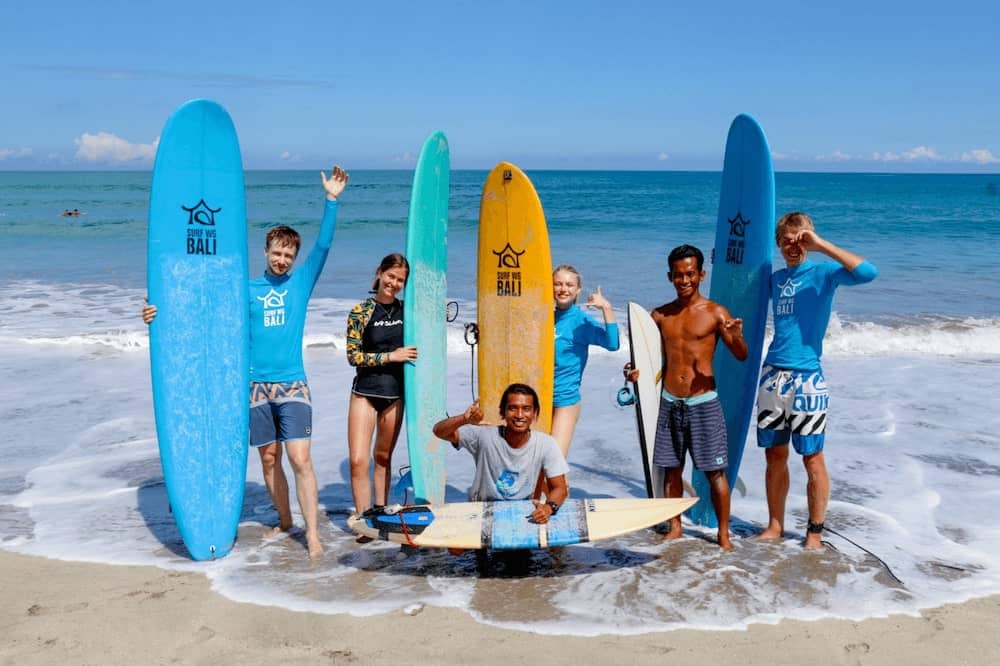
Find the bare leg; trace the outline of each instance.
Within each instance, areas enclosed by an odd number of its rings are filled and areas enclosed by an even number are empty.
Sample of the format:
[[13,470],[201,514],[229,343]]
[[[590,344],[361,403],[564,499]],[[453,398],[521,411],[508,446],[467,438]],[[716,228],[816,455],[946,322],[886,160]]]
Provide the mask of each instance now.
[[[579,417],[581,409],[581,403],[568,406],[553,408],[551,434],[556,440],[564,457],[568,459],[569,450]],[[531,499],[540,500],[542,495],[551,491],[544,473],[540,473]]]
[[[683,496],[683,480],[682,475],[683,467],[667,468],[665,476],[664,496],[668,498],[679,498]],[[670,540],[677,539],[683,536],[681,521],[681,516],[676,516],[670,520],[670,528],[663,540]]]
[[[807,498],[809,521],[816,523],[824,523],[830,492],[830,482],[823,451],[803,457],[803,463],[808,476],[807,485]],[[820,548],[822,544],[822,533],[806,533],[805,548]]]
[[375,502],[385,506],[388,502],[388,491],[391,472],[391,458],[400,432],[404,410],[402,398],[394,402],[377,416],[377,427],[374,448],[374,471],[373,476],[374,482]]
[[288,483],[282,467],[282,445],[276,442],[258,448],[261,461],[264,480],[273,504],[279,516],[279,524],[265,530],[264,536],[269,537],[292,528],[292,520],[290,508]]
[[551,435],[556,439],[564,456],[568,458],[569,450],[581,412],[581,403],[577,403],[573,405],[553,408],[552,417]]
[[786,445],[778,445],[765,449],[766,459],[766,489],[769,517],[769,523],[765,530],[756,537],[759,539],[778,539],[784,535],[783,526],[786,500],[789,489],[789,474],[787,464],[790,446]]
[[318,533],[318,486],[311,459],[311,439],[301,439],[287,442],[286,447],[295,477],[297,496],[301,512],[304,517],[306,537],[310,559],[318,559],[323,552]]
[[348,420],[348,439],[352,494],[358,515],[369,508],[371,500],[371,483],[369,478],[371,455],[371,439],[375,428],[376,414],[374,407],[363,397],[352,393],[350,398]]
[[724,470],[714,470],[705,473],[710,485],[711,497],[718,523],[718,541],[721,548],[725,550],[732,550],[729,532],[730,504],[730,490],[728,481]]

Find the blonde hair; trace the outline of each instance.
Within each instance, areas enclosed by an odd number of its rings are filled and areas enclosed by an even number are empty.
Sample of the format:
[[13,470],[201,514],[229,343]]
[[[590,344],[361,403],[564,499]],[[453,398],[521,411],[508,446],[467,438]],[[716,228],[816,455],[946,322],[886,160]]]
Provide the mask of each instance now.
[[793,211],[782,216],[778,221],[776,225],[775,236],[776,242],[779,242],[780,238],[786,229],[800,229],[807,228],[811,230],[815,230],[815,226],[809,215],[804,212],[798,211]]
[[574,266],[567,264],[561,264],[554,269],[552,275],[554,280],[556,274],[561,271],[566,272],[573,274],[576,278],[578,287],[582,288],[582,276],[579,272]]

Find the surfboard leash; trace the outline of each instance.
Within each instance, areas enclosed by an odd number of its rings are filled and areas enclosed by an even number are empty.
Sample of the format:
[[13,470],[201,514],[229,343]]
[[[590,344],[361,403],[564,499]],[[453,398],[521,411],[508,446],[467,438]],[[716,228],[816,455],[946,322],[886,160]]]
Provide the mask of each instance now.
[[474,322],[467,322],[464,328],[464,337],[466,344],[470,346],[470,389],[473,403],[478,399],[475,392],[476,381],[475,380],[475,362],[476,352],[475,348],[478,343],[478,325]]
[[[896,582],[905,587],[905,583],[896,575],[885,561],[871,551],[839,532],[833,529],[828,526],[824,525],[822,529],[841,538],[873,557],[882,565],[887,572]],[[836,550],[836,547],[828,542],[825,542]]]

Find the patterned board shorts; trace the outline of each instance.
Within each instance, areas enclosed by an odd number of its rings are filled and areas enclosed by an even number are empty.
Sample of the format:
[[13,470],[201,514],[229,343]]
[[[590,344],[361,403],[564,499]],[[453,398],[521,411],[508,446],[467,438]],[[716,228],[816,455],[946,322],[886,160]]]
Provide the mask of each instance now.
[[678,398],[664,392],[661,400],[654,445],[653,464],[665,468],[683,468],[686,452],[690,451],[695,468],[702,471],[715,471],[728,467],[728,450],[726,425],[719,399],[714,392],[689,398]]
[[765,365],[762,370],[757,396],[757,434],[758,446],[764,448],[792,443],[795,450],[802,455],[810,455],[823,451],[829,399],[826,381],[821,370],[811,371],[786,370]]
[[312,414],[311,397],[308,385],[304,380],[294,382],[250,382],[250,446],[259,447],[274,443],[311,438]]

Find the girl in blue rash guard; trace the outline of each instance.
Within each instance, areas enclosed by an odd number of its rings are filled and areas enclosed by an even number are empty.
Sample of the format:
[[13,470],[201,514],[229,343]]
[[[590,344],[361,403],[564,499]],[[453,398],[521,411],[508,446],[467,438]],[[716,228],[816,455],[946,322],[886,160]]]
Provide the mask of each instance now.
[[555,356],[554,391],[551,433],[559,444],[564,456],[568,457],[568,453],[581,410],[580,384],[588,358],[589,345],[598,345],[613,352],[619,349],[619,331],[611,304],[602,294],[600,286],[589,297],[585,306],[602,310],[604,323],[600,324],[582,310],[575,302],[582,289],[582,279],[580,273],[572,266],[563,264],[553,271],[553,292],[555,304]]
[[[302,243],[299,234],[288,226],[278,226],[269,230],[264,249],[266,268],[263,276],[249,281],[250,363],[250,446],[257,449],[261,460],[263,477],[280,522],[267,530],[265,537],[292,529],[292,520],[288,482],[282,466],[282,453],[286,450],[293,469],[299,506],[305,523],[305,534],[310,557],[314,559],[323,554],[318,534],[318,488],[311,457],[312,407],[302,356],[302,346],[308,301],[329,254],[334,234],[339,197],[350,177],[340,166],[334,166],[329,178],[321,171],[321,179],[326,195],[324,214],[316,242],[306,259],[296,271],[292,269]],[[141,313],[147,325],[156,317],[156,305],[146,305]]]
[[349,404],[348,423],[348,437],[352,492],[357,514],[362,513],[372,505],[372,485],[369,478],[369,470],[372,457],[372,438],[374,433],[374,494],[376,507],[387,504],[391,458],[400,430],[403,414],[403,363],[417,360],[417,347],[403,345],[403,306],[396,296],[406,283],[409,271],[408,261],[401,254],[395,253],[384,257],[377,270],[372,290],[375,294],[353,308],[348,317],[347,334],[347,355],[349,363],[357,368]]

